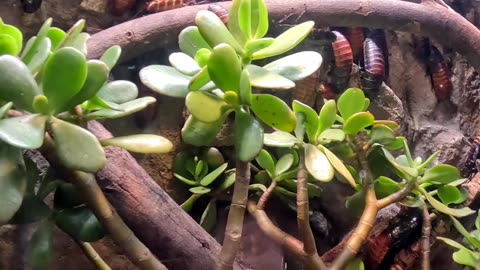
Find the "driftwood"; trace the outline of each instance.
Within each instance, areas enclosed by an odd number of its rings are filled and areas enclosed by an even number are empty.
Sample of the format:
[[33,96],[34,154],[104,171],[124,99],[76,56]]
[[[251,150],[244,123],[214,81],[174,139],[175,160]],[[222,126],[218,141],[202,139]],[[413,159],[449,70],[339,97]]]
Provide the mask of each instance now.
[[[170,269],[195,270],[211,269],[220,250],[220,245],[187,214],[154,181],[126,150],[115,147],[105,147],[107,161],[105,168],[96,174],[98,183],[113,206],[139,239]],[[113,137],[99,122],[90,121],[88,125],[89,130],[100,139]],[[242,269],[238,264],[234,269]]]
[[[452,48],[466,57],[471,64],[480,70],[480,31],[473,25],[461,16],[450,9],[433,1],[424,0],[420,3],[392,0],[373,1],[369,0],[305,0],[301,1],[281,0],[266,0],[267,6],[270,13],[270,19],[277,23],[296,23],[307,20],[315,20],[319,25],[334,26],[360,26],[418,33],[432,38],[445,47]],[[120,24],[95,34],[90,39],[88,44],[89,58],[98,58],[109,46],[120,45],[123,49],[123,59],[127,60],[151,50],[176,43],[180,31],[187,26],[193,24],[195,14],[200,10],[207,9],[207,5],[197,5],[163,12],[143,17]],[[229,8],[231,2],[217,3]]]

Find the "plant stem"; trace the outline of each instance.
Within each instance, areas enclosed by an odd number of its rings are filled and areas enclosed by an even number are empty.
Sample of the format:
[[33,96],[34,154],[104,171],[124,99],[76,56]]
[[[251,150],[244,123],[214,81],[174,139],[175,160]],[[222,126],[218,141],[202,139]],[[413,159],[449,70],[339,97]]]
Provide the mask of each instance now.
[[267,190],[264,192],[257,203],[257,204],[256,208],[259,210],[264,210],[267,202],[269,198],[275,189],[277,184],[276,180],[274,179],[273,179]]
[[136,265],[139,269],[146,270],[165,270],[167,269],[150,251],[133,233],[128,227],[109,203],[97,183],[94,175],[92,174],[79,171],[71,171],[66,168],[59,162],[55,152],[55,146],[50,136],[46,135],[44,140],[44,144],[40,150],[52,166],[53,166],[66,177],[70,180],[81,194],[87,205],[94,213],[97,218],[102,224],[104,228],[109,234],[113,241],[121,248],[132,263]]
[[233,268],[233,263],[240,246],[240,242],[242,234],[245,210],[248,197],[248,191],[250,179],[250,169],[249,162],[245,162],[238,160],[236,162],[236,176],[233,194],[225,232],[225,237],[219,257],[215,265],[214,269],[219,270],[229,270]]
[[398,191],[386,197],[381,199],[376,202],[378,208],[381,209],[393,203],[399,202],[400,201],[404,199],[412,190],[415,186],[415,181],[410,181],[401,189]]
[[263,232],[271,239],[296,256],[303,258],[307,256],[303,248],[303,243],[291,235],[285,232],[272,223],[272,222],[268,217],[265,211],[260,209],[256,206],[254,202],[249,201],[247,207],[249,212],[255,219],[258,225]]
[[111,269],[108,265],[100,256],[93,247],[90,243],[83,242],[73,238],[82,250],[88,259],[95,265],[98,270],[111,270]]
[[307,186],[307,172],[305,166],[305,155],[304,150],[302,147],[299,152],[299,163],[297,175],[297,224],[300,238],[304,244],[304,249],[306,256],[304,263],[306,269],[326,269],[326,267],[318,254],[314,236],[310,226],[308,193]]
[[422,253],[422,262],[421,264],[422,270],[430,270],[430,244],[431,228],[431,224],[430,215],[426,206],[425,206],[423,210],[422,234],[422,241],[421,245]]

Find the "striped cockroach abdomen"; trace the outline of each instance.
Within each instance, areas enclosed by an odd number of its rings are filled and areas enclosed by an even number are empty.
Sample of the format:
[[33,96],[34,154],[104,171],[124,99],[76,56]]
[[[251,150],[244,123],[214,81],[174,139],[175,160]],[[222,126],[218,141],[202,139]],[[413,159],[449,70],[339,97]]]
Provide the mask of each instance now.
[[208,10],[214,13],[220,18],[222,22],[226,25],[228,24],[228,11],[222,6],[215,4],[211,4],[208,6]]
[[336,37],[335,41],[331,44],[333,52],[335,65],[332,71],[332,81],[336,88],[336,92],[340,93],[344,91],[348,84],[353,64],[353,56],[352,49],[349,42],[344,35],[337,31],[332,31]]
[[184,6],[184,1],[182,0],[153,0],[147,4],[146,10],[149,12],[155,13],[173,9],[179,8]]
[[440,52],[436,47],[432,45],[430,50],[429,63],[429,67],[431,74],[432,86],[435,94],[438,100],[442,101],[443,100],[449,99],[453,88],[450,78],[449,74],[450,72],[445,62],[443,57]]
[[347,38],[350,43],[350,45],[352,49],[353,56],[353,60],[357,63],[362,60],[363,50],[363,45],[365,37],[364,32],[364,28],[362,27],[351,27],[347,29]]
[[377,93],[380,86],[385,78],[385,62],[384,55],[381,48],[378,43],[375,37],[367,37],[364,42],[363,50],[364,62],[364,66],[361,78],[362,87],[366,94],[370,97],[374,96]]

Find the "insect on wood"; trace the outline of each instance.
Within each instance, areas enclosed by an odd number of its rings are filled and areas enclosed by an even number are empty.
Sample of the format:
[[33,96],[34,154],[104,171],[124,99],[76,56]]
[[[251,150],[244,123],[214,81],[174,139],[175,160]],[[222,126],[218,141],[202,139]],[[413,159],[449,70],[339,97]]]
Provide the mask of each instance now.
[[214,13],[220,18],[222,22],[226,25],[228,24],[228,11],[223,7],[219,5],[215,4],[212,4],[208,6],[208,10]]
[[372,35],[367,37],[364,42],[363,48],[364,64],[364,69],[362,73],[361,80],[363,89],[368,97],[372,97],[377,93],[380,86],[385,78],[385,61],[384,54],[381,47],[380,42],[376,36]]
[[146,10],[149,12],[155,13],[174,9],[179,8],[184,6],[184,1],[182,0],[153,0],[147,4]]
[[431,77],[433,89],[436,96],[439,101],[443,101],[444,100],[449,99],[453,87],[449,75],[449,70],[445,62],[443,57],[440,52],[436,47],[432,45],[431,47],[429,59],[429,66],[431,73]]
[[353,53],[350,44],[344,35],[337,31],[331,31],[336,37],[335,41],[331,45],[333,50],[334,60],[335,64],[332,73],[332,78],[336,87],[337,92],[341,92],[344,90],[348,83],[352,69],[353,61]]

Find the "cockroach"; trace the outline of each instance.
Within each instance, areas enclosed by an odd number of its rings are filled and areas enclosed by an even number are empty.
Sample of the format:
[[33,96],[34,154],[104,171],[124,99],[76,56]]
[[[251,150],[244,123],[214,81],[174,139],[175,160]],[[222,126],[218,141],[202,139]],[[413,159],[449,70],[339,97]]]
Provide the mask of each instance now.
[[372,97],[378,90],[385,78],[385,62],[384,55],[381,48],[378,43],[375,37],[367,37],[364,42],[363,48],[364,60],[364,69],[362,73],[361,80],[363,89],[367,95],[367,96]]
[[314,107],[316,99],[318,82],[319,70],[316,71],[309,76],[301,80],[295,82],[295,86],[292,92],[292,98],[301,102],[311,107]]
[[478,160],[480,160],[480,132],[474,139],[470,150],[468,153],[468,157],[466,161],[464,166],[467,172],[467,177],[472,177],[477,173],[479,172],[479,166]]
[[347,85],[349,80],[352,69],[353,61],[353,56],[352,49],[348,41],[344,35],[337,31],[331,31],[336,37],[335,41],[332,43],[332,47],[334,58],[335,64],[332,73],[332,78],[335,84],[337,92],[342,92]]
[[312,30],[312,38],[315,40],[320,41],[320,46],[331,45],[336,39],[336,35],[331,31],[316,27],[315,26]]
[[318,93],[319,98],[324,99],[330,100],[331,99],[336,99],[337,95],[334,91],[331,85],[330,85],[323,82],[318,84]]
[[121,16],[127,12],[128,11],[132,9],[136,2],[136,0],[111,0],[111,10],[113,14],[117,16]]
[[147,4],[146,10],[149,12],[155,13],[173,9],[179,8],[184,6],[184,1],[182,0],[153,0]]
[[42,3],[42,0],[21,0],[22,5],[24,12],[29,13],[33,13],[37,11],[40,7]]
[[429,63],[429,68],[430,68],[432,84],[434,92],[438,100],[441,101],[449,99],[453,87],[449,77],[449,70],[445,62],[443,57],[440,52],[436,47],[432,45],[430,50]]
[[228,24],[228,11],[222,6],[215,4],[211,4],[208,6],[208,10],[214,13],[220,18],[222,22],[226,25]]
[[347,29],[347,33],[346,35],[352,49],[353,55],[353,59],[356,63],[362,60],[363,50],[363,45],[365,37],[364,32],[364,28],[362,27],[351,27]]

